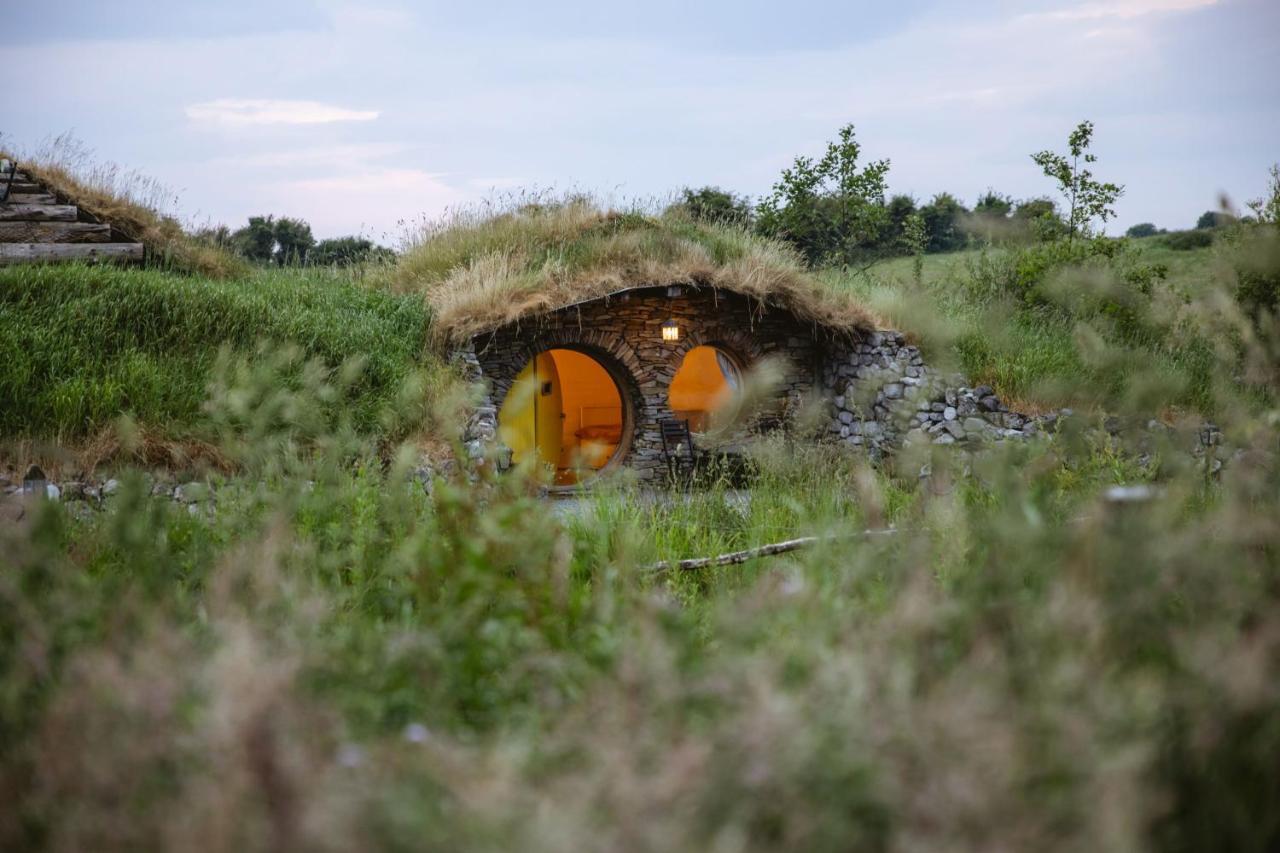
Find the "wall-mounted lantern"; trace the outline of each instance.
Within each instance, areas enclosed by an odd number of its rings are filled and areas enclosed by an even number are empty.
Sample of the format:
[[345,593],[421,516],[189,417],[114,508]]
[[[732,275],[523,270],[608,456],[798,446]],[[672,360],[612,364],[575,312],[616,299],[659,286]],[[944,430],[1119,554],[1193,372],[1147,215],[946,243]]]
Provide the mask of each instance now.
[[662,324],[662,340],[665,342],[675,342],[680,340],[680,328],[676,320],[670,319]]

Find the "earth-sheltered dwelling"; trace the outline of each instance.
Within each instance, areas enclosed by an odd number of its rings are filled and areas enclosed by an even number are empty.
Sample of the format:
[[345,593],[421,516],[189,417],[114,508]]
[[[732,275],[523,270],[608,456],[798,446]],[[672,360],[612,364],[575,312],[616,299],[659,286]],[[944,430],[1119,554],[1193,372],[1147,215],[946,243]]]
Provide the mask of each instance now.
[[[558,485],[573,485],[603,470],[626,466],[646,480],[662,477],[700,446],[735,447],[750,433],[786,427],[813,402],[819,403],[819,437],[879,450],[909,433],[947,443],[968,438],[971,432],[1012,432],[992,396],[982,428],[959,421],[984,412],[983,394],[945,389],[924,365],[919,350],[897,333],[880,329],[871,311],[820,283],[787,248],[743,231],[680,219],[605,212],[583,202],[517,211],[439,231],[401,260],[402,283],[425,288],[443,342],[487,393],[468,425],[466,438],[473,454],[495,450],[501,462],[535,459],[553,470]],[[771,381],[753,384],[756,368],[767,361]],[[751,396],[750,414],[734,411]]]

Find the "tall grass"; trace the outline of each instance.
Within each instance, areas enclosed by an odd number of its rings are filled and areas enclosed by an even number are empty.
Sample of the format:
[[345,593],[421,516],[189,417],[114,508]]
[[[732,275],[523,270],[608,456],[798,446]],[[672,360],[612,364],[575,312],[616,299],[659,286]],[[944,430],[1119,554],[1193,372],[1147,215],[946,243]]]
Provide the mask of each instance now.
[[1212,324],[1203,308],[1209,302],[1232,303],[1243,250],[1240,240],[1225,240],[1213,248],[1181,253],[1168,249],[1154,239],[1078,244],[1067,257],[1062,246],[987,248],[946,255],[927,255],[918,282],[907,259],[898,259],[853,279],[831,270],[823,275],[828,286],[853,292],[895,326],[917,338],[935,364],[961,371],[972,383],[988,384],[1022,410],[1037,411],[1068,405],[1102,411],[1125,402],[1135,377],[1160,382],[1169,392],[1160,394],[1168,410],[1213,415],[1220,405],[1215,364],[1234,359],[1232,333]]
[[343,402],[361,429],[380,427],[380,414],[413,370],[442,368],[424,350],[429,318],[422,300],[370,290],[343,279],[292,270],[259,271],[246,281],[220,282],[157,271],[81,266],[25,266],[0,269],[0,425],[2,436],[74,439],[90,435],[123,414],[170,434],[190,432],[201,418],[201,408],[220,348],[250,354],[260,342],[295,343],[302,358],[318,358],[333,366],[358,357],[365,367]]
[[[659,497],[620,486],[558,508],[532,496],[521,478],[462,468],[422,489],[406,452],[385,469],[377,443],[327,413],[354,373],[322,370],[295,384],[291,359],[268,354],[222,375],[206,406],[226,455],[242,460],[244,477],[217,483],[216,511],[188,512],[130,476],[106,513],[82,523],[50,504],[0,529],[0,788],[11,793],[0,818],[0,841],[24,849],[878,849],[1271,849],[1280,835],[1280,476],[1274,420],[1240,408],[1224,427],[1250,453],[1215,478],[1171,436],[1148,445],[1146,462],[1124,440],[1067,426],[1055,439],[964,458],[938,452],[873,469],[857,458],[775,442],[757,449],[746,494],[719,480],[700,493]],[[843,533],[895,524],[896,535],[833,538],[805,552],[697,573],[650,572],[647,564],[806,533]],[[1105,488],[1142,480],[1154,486],[1148,503],[1114,504]],[[277,399],[271,413],[243,402]]]

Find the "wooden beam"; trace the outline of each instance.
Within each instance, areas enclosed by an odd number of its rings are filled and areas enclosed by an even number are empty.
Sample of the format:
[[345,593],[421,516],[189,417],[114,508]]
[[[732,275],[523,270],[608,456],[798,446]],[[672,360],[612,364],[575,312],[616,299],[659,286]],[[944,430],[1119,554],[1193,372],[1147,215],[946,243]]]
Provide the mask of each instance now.
[[0,222],[13,221],[52,221],[73,222],[77,220],[77,209],[74,205],[40,204],[20,203],[22,204],[0,204]]
[[47,193],[48,189],[42,185],[31,182],[21,181],[15,181],[10,185],[6,180],[0,179],[0,189],[8,184],[10,193]]
[[110,260],[139,261],[143,260],[145,251],[142,243],[0,243],[0,264],[8,264],[39,261],[98,260]]
[[44,191],[37,193],[23,193],[13,192],[6,198],[3,204],[57,204],[57,198],[52,194]]
[[98,223],[68,222],[0,222],[0,243],[106,243],[111,241],[111,230],[109,225]]

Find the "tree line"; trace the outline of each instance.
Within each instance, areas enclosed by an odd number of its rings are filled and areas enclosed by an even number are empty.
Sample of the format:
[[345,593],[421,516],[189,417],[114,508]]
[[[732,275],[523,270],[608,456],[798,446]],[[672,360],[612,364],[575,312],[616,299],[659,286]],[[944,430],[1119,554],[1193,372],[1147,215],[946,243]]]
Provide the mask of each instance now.
[[364,237],[347,236],[316,241],[306,220],[282,216],[266,215],[250,217],[247,225],[234,231],[225,225],[212,226],[196,230],[193,235],[198,240],[227,249],[252,262],[278,266],[293,265],[342,266],[371,261],[391,260],[395,252]]
[[[886,159],[860,163],[862,152],[853,125],[844,126],[819,158],[798,157],[783,172],[769,195],[757,202],[714,186],[684,189],[670,209],[699,220],[731,224],[791,243],[811,265],[820,266],[866,267],[887,257],[951,252],[977,245],[1012,245],[1092,237],[1096,221],[1104,223],[1114,216],[1113,206],[1125,187],[1095,178],[1092,170],[1097,158],[1090,151],[1094,125],[1085,120],[1069,134],[1065,152],[1039,151],[1030,158],[1057,187],[1058,201],[1046,195],[1019,200],[990,188],[970,207],[950,192],[940,192],[924,203],[907,194],[889,194],[887,180],[891,162]],[[1237,221],[1229,213],[1208,211],[1197,221],[1195,230],[1215,229]],[[1177,248],[1191,248],[1213,238],[1208,233],[1175,232]],[[1149,222],[1128,228],[1127,236],[1141,237],[1167,233]]]

